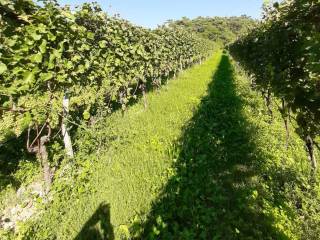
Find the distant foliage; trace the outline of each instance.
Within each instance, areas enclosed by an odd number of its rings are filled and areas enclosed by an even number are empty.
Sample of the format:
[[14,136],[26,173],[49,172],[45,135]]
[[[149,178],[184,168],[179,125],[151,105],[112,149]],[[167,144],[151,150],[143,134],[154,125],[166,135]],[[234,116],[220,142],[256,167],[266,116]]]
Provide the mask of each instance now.
[[282,100],[282,104],[281,111],[284,119],[290,118],[290,113],[293,112],[298,125],[297,131],[305,141],[310,157],[313,168],[316,168],[316,162],[314,154],[314,146],[316,137],[319,136],[320,130],[320,39],[319,31],[320,7],[319,1],[313,0],[304,0],[290,1],[288,0],[281,3],[275,3],[271,6],[265,5],[265,15],[263,23],[248,35],[240,39],[230,46],[231,52],[236,59],[244,65],[247,70],[255,75],[255,85],[264,93],[271,94]]
[[257,21],[245,15],[238,17],[200,17],[193,19],[189,19],[185,17],[180,20],[174,21],[168,21],[168,25],[171,27],[178,27],[197,34],[199,36],[205,39],[208,39],[225,45],[235,41],[239,36],[246,34],[251,30],[257,25]]
[[[74,122],[89,121],[99,108],[107,109],[110,113],[114,105],[120,106],[124,109],[129,101],[136,98],[140,91],[144,91],[146,85],[154,85],[159,86],[163,80],[192,65],[199,62],[212,53],[212,44],[184,31],[166,27],[162,27],[153,31],[135,26],[124,20],[114,17],[107,16],[97,4],[85,4],[73,11],[66,7],[61,7],[54,0],[42,1],[41,7],[30,0],[0,0],[0,142],[5,142],[8,138],[19,137],[28,130],[28,146],[29,150],[40,152],[41,140],[44,144],[49,141],[53,134],[58,134],[63,121]],[[64,113],[63,102],[64,97],[70,101],[67,117]]]

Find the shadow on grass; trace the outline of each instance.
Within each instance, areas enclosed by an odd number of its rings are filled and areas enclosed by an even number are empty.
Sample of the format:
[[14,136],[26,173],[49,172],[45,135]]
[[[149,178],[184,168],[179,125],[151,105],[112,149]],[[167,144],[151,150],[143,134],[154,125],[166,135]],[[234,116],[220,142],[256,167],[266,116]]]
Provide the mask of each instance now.
[[257,161],[264,161],[254,143],[253,129],[242,114],[242,100],[236,93],[233,76],[233,70],[227,56],[224,55],[208,89],[208,94],[203,100],[194,116],[186,128],[179,144],[179,155],[175,165],[176,175],[171,178],[156,202],[144,226],[133,226],[133,233],[138,228],[143,233],[136,239],[288,239],[285,235],[273,227],[274,220],[263,213],[262,203],[258,200],[255,182],[255,173],[259,172]]
[[74,240],[114,240],[114,233],[113,228],[110,222],[110,205],[103,203],[101,203],[97,210],[95,212],[91,217],[85,224],[80,232]]
[[24,145],[23,138],[14,138],[4,144],[0,143],[0,191],[4,190],[8,185],[12,185],[14,188],[18,189],[21,184],[21,182],[12,175],[18,170],[20,161],[23,159],[27,159],[33,161],[32,155],[28,154],[26,150],[24,149]]

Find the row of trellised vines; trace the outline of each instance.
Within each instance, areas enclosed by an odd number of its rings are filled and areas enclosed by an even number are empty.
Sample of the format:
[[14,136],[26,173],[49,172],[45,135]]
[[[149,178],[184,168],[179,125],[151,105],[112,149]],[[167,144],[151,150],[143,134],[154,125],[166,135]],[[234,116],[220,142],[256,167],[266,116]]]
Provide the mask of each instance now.
[[279,108],[284,120],[287,131],[287,138],[289,137],[288,133],[288,124],[292,119],[296,121],[296,130],[305,142],[313,170],[316,169],[315,148],[316,144],[315,139],[319,136],[320,128],[320,2],[317,0],[287,0],[280,3],[275,3],[271,6],[265,6],[265,13],[264,20],[259,27],[258,27],[248,35],[236,41],[230,48],[231,53],[245,68],[250,73],[255,75],[255,85],[261,91],[265,98],[271,114],[270,104],[273,96],[280,100]]
[[46,145],[54,135],[61,133],[63,138],[67,154],[72,158],[73,154],[71,141],[68,131],[68,123],[83,121],[88,121],[100,108],[112,110],[112,106],[117,105],[124,109],[130,99],[134,99],[140,94],[145,94],[146,86],[157,86],[180,71],[196,63],[200,62],[212,52],[212,44],[198,38],[179,29],[172,29],[164,26],[154,30],[150,30],[135,26],[117,17],[108,17],[97,4],[85,4],[73,11],[68,7],[61,7],[53,0],[43,0],[39,6],[31,0],[0,0],[0,131],[0,143],[6,141],[10,138],[25,136],[28,151],[37,154],[43,167],[46,182],[50,185],[52,173],[49,166]]

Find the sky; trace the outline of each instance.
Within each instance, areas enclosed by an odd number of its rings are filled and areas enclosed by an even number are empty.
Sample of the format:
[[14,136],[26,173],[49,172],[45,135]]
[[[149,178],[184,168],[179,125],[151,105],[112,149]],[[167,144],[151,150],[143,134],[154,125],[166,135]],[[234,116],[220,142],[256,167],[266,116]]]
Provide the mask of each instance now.
[[[143,26],[149,28],[154,28],[168,20],[171,19],[175,20],[183,17],[194,18],[200,16],[206,17],[207,16],[238,16],[245,14],[254,18],[261,18],[261,9],[263,0],[95,0],[105,11],[112,15],[115,14],[120,14],[121,17],[126,19],[137,25]],[[57,0],[62,5],[67,4],[73,6],[81,4],[85,2],[91,2],[91,0]]]

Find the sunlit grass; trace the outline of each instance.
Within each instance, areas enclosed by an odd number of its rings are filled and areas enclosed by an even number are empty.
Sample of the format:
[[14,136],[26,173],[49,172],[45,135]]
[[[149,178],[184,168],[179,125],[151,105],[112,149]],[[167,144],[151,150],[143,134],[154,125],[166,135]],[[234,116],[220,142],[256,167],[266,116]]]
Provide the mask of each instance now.
[[[156,199],[160,190],[173,173],[172,165],[177,154],[173,143],[181,136],[185,123],[191,118],[206,90],[220,61],[222,53],[218,52],[203,64],[195,66],[184,72],[178,77],[172,80],[158,92],[152,92],[147,95],[148,107],[145,111],[142,101],[132,106],[123,114],[119,111],[106,118],[100,129],[99,135],[107,135],[111,141],[106,144],[107,148],[102,150],[103,154],[91,158],[98,158],[98,162],[94,163],[92,178],[89,183],[93,190],[90,194],[81,195],[77,198],[71,198],[66,202],[55,202],[45,215],[43,222],[47,233],[56,235],[58,239],[71,239],[79,233],[82,227],[103,201],[110,205],[111,221],[114,227],[116,239],[124,232],[131,222],[138,219],[150,210],[152,201]],[[42,236],[43,229],[35,235]]]
[[[96,124],[90,136],[80,131],[78,143],[78,161],[83,161],[83,175],[72,191],[61,190],[53,203],[43,213],[42,218],[32,224],[32,231],[29,235],[33,239],[91,239],[102,239],[107,236],[111,239],[173,239],[223,239],[223,235],[231,239],[298,239],[304,226],[301,218],[307,215],[311,222],[316,222],[317,196],[314,200],[308,180],[308,163],[302,141],[291,129],[291,137],[288,151],[285,146],[285,132],[279,112],[275,111],[275,120],[271,123],[264,103],[259,94],[250,88],[248,80],[240,68],[234,69],[233,64],[223,52],[219,52],[201,65],[195,66],[181,74],[177,79],[173,79],[159,91],[147,93],[148,108],[144,110],[144,105],[142,100],[128,108],[124,114],[120,110]],[[302,203],[306,206],[312,207],[312,211],[297,208]],[[87,154],[88,146],[93,146],[93,153]],[[54,190],[59,189],[59,180]]]

